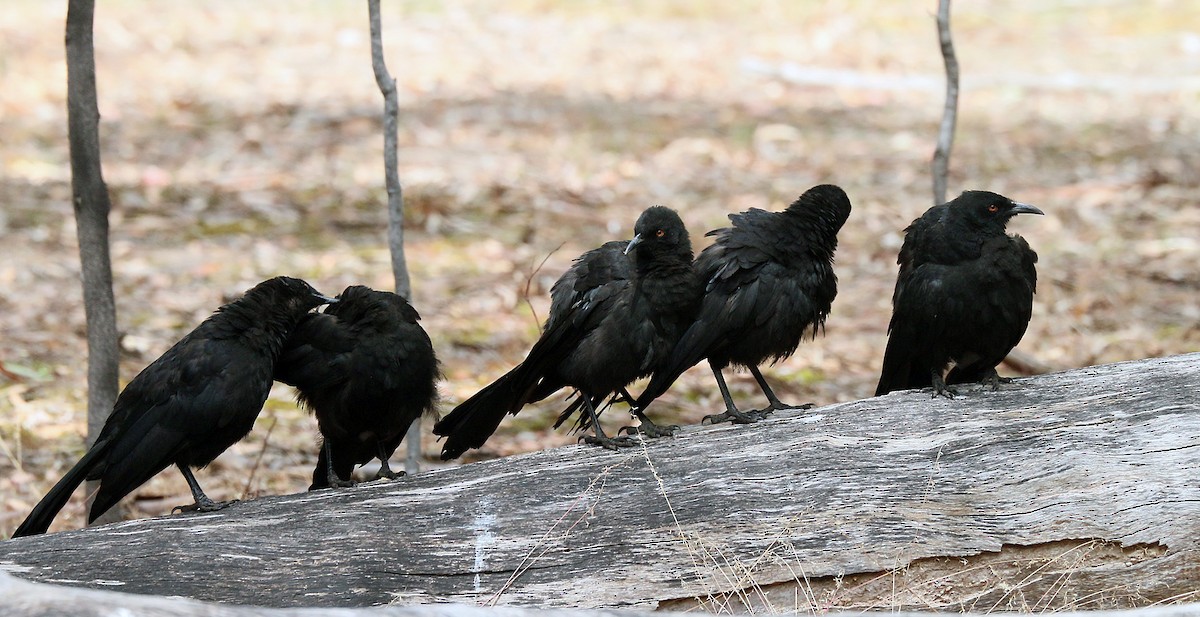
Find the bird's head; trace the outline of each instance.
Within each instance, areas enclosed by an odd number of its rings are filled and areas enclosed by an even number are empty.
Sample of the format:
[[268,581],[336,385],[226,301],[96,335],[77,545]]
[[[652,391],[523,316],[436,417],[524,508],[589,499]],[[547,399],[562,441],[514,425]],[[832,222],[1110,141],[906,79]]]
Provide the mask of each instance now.
[[415,322],[420,320],[420,316],[404,297],[393,292],[376,290],[363,285],[352,285],[345,288],[338,296],[338,303],[332,305],[325,310],[326,314],[336,315],[341,319],[351,321],[360,321],[369,320],[379,323],[395,320]]
[[821,229],[834,236],[846,222],[851,212],[851,203],[845,191],[838,186],[830,184],[824,184],[812,187],[795,200],[785,211],[790,214],[811,221]]
[[980,227],[1003,230],[1009,219],[1018,214],[1045,214],[1035,206],[1014,201],[1002,195],[987,191],[966,191],[949,203],[950,207],[958,212],[968,220]]
[[247,291],[245,297],[261,298],[264,303],[271,305],[286,305],[297,310],[305,311],[321,305],[338,302],[337,298],[328,297],[320,293],[304,280],[285,276],[278,276],[264,281]]
[[626,247],[625,253],[645,256],[676,253],[681,254],[686,253],[690,262],[691,250],[690,238],[685,226],[678,214],[672,209],[662,206],[653,206],[642,212],[634,227],[635,234]]

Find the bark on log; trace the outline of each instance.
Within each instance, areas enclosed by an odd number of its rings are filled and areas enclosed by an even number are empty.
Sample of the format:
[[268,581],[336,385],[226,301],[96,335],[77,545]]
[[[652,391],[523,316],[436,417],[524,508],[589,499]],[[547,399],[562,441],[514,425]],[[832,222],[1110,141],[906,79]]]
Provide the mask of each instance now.
[[453,602],[577,608],[616,607],[727,610],[1047,610],[1128,607],[1200,600],[1200,353],[1081,369],[1019,380],[996,391],[968,387],[957,400],[931,399],[928,392],[907,392],[811,410],[782,412],[758,425],[699,427],[621,453],[572,446],[454,468],[356,488],[259,499],[217,513],[171,516],[0,542],[0,568],[29,580],[241,604],[287,607]]

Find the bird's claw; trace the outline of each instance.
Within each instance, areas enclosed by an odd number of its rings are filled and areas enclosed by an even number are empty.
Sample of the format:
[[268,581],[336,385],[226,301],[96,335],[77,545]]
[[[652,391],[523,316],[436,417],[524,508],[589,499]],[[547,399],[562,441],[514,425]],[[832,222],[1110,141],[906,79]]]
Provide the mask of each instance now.
[[940,396],[944,397],[950,400],[954,400],[959,393],[955,388],[947,386],[941,387],[934,387],[932,397],[930,398],[936,398]]
[[807,410],[815,407],[815,403],[806,403],[799,405],[790,405],[780,402],[774,402],[759,410],[755,410],[753,413],[761,414],[764,417],[776,411],[789,410]]
[[734,424],[750,424],[755,423],[767,417],[771,412],[766,410],[745,412],[730,409],[720,414],[713,414],[705,416],[701,419],[701,424],[716,424],[726,422],[730,422]]
[[213,501],[207,497],[192,504],[177,506],[171,509],[171,513],[200,512],[211,512],[221,510],[241,500],[236,499],[225,501]]
[[396,480],[407,475],[407,472],[403,471],[393,471],[389,469],[386,470],[381,468],[374,478],[376,480],[386,479],[391,480]]
[[992,391],[998,391],[1001,384],[1009,384],[1014,382],[1013,378],[1009,377],[1002,377],[993,370],[992,373],[983,379],[983,383],[990,385]]
[[640,434],[650,438],[672,437],[681,429],[678,425],[658,425],[651,422],[644,421],[638,426],[625,426],[618,430],[618,435],[626,435],[631,436]]
[[579,438],[580,442],[591,445],[598,445],[606,449],[615,450],[624,447],[632,447],[638,444],[639,440],[631,436],[624,436],[612,437],[588,435],[584,435]]

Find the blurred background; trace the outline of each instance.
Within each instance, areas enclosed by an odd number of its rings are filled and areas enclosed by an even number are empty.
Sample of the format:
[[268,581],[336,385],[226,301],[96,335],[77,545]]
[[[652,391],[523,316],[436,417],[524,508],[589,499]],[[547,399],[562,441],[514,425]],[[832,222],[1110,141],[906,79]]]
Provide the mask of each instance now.
[[[667,0],[515,0],[429,2],[388,0],[383,6],[386,58],[400,89],[400,175],[405,188],[408,257],[416,304],[444,365],[444,412],[520,361],[536,337],[553,282],[578,254],[607,240],[629,238],[637,213],[655,203],[680,210],[698,252],[729,213],[755,207],[778,210],[815,183],[837,183],[848,191],[854,206],[836,257],[841,289],[823,336],[802,345],[794,357],[765,371],[785,402],[827,404],[871,395],[883,349],[902,229],[933,203],[929,167],[944,98],[943,68],[935,30],[936,1],[849,0],[838,2]],[[366,3],[328,0],[164,2],[101,0],[96,13],[95,37],[104,172],[113,199],[112,246],[124,383],[215,309],[260,280],[278,274],[301,276],[331,295],[356,282],[391,290],[382,163],[381,99],[371,71]],[[1018,351],[1047,370],[1200,350],[1200,4],[1193,1],[978,0],[953,6],[954,37],[964,79],[949,190],[988,189],[1040,206],[1048,216],[1015,218],[1008,230],[1025,236],[1041,256],[1033,320]],[[0,537],[5,537],[80,454],[86,428],[86,347],[67,152],[63,37],[66,2],[6,0],[0,5],[0,437]],[[304,491],[316,456],[316,424],[281,386],[275,389],[253,433],[198,476],[216,500]],[[476,459],[572,443],[576,437],[550,428],[559,398],[510,417]],[[650,409],[656,419],[689,424],[722,405],[709,371],[699,366]],[[163,514],[191,498],[179,475],[165,472],[124,502],[129,517]],[[747,409],[765,404],[748,373],[732,377],[735,398]],[[54,528],[82,526],[81,493]],[[616,429],[627,417],[620,407],[605,417]],[[425,433],[430,466],[439,448]]]

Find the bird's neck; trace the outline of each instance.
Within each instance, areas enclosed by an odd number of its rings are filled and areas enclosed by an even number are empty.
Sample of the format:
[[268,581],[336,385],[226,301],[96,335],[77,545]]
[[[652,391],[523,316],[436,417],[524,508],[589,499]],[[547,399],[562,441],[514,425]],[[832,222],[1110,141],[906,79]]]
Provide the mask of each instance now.
[[[841,227],[821,217],[815,217],[809,212],[785,210],[784,213],[792,223],[790,228],[782,227],[779,232],[794,240],[779,242],[780,246],[786,247],[826,260],[832,260],[837,247],[837,233]],[[804,242],[795,242],[794,238],[803,238]]]
[[274,356],[278,355],[287,336],[302,316],[294,311],[284,311],[264,310],[260,307],[235,302],[221,308],[217,314],[209,318],[211,329],[210,335],[214,338],[223,339],[237,339],[246,346],[261,350]]
[[700,287],[692,266],[691,254],[689,250],[686,254],[681,253],[669,259],[660,258],[643,267],[639,260],[637,287],[639,294],[644,295],[657,312],[663,314],[671,314],[691,311],[699,299]]

